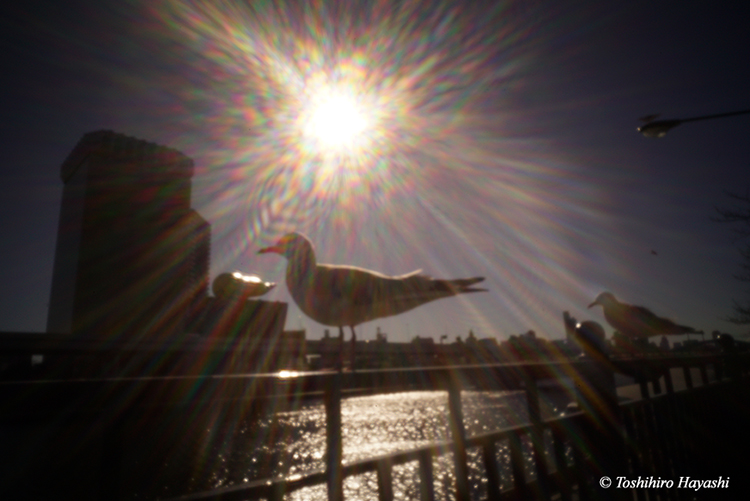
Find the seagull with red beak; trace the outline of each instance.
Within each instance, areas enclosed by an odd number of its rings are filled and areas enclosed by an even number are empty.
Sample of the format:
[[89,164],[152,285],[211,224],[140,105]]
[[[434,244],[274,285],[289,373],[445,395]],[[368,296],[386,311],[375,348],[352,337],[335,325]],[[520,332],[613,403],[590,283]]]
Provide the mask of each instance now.
[[287,258],[286,283],[289,291],[296,304],[307,316],[324,325],[339,327],[341,341],[343,345],[343,326],[350,326],[353,343],[356,339],[355,326],[368,321],[399,314],[435,300],[460,294],[485,291],[471,286],[482,281],[483,277],[459,279],[437,279],[421,274],[421,270],[398,276],[388,276],[372,270],[346,265],[321,264],[317,262],[313,246],[309,239],[297,232],[285,235],[274,245],[261,249],[258,253],[277,253]]

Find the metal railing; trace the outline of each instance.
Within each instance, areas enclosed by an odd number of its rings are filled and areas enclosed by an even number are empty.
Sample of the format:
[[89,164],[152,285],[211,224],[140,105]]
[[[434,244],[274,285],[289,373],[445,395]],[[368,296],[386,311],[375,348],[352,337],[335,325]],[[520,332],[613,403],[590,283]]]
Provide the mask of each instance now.
[[[284,495],[305,487],[326,483],[330,500],[343,500],[343,479],[368,472],[377,472],[379,500],[394,500],[391,472],[394,466],[410,462],[418,462],[420,500],[435,500],[432,457],[452,451],[454,459],[456,500],[462,501],[472,499],[467,479],[467,450],[478,448],[481,452],[486,479],[486,499],[571,499],[574,494],[583,500],[601,494],[600,478],[604,476],[671,478],[694,475],[698,467],[703,475],[721,468],[717,465],[701,465],[700,454],[710,454],[730,444],[700,440],[706,429],[714,429],[715,419],[704,410],[707,404],[749,393],[740,383],[747,371],[747,358],[704,356],[652,357],[646,360],[620,360],[615,362],[587,360],[549,363],[419,369],[420,377],[410,371],[391,372],[412,381],[431,381],[428,388],[448,390],[452,440],[341,465],[340,388],[357,388],[383,372],[342,375],[325,396],[328,427],[327,469],[284,478],[267,479],[177,498],[182,501],[267,499],[280,501]],[[469,380],[473,389],[496,389],[503,386],[500,381],[520,381],[526,392],[530,423],[466,438],[462,415],[460,393]],[[581,411],[569,416],[541,420],[537,380],[562,375],[572,377],[581,389]],[[635,376],[640,385],[641,400],[620,404],[615,401],[614,387],[606,388],[607,371],[618,371]],[[499,443],[508,443],[511,458],[509,471],[500,471],[496,451]],[[523,442],[528,442],[535,473],[533,482],[524,472]],[[673,371],[678,371],[685,382],[684,391],[675,391]],[[510,477],[512,487],[502,492],[500,479]],[[736,441],[736,425],[729,425],[725,432]],[[692,379],[694,370],[700,375],[701,387],[695,387]],[[551,453],[545,445],[545,436],[551,436]],[[668,499],[679,496],[662,491],[661,498]],[[610,497],[623,496],[623,491],[610,491]],[[663,381],[667,393],[659,395]],[[709,381],[709,369],[717,375]],[[389,391],[386,384],[379,387],[381,391]],[[723,377],[732,373],[733,379]]]
[[[131,423],[162,413],[240,408],[263,414],[282,401],[287,409],[303,401],[323,399],[326,415],[325,469],[288,476],[256,480],[176,498],[182,500],[212,500],[283,499],[286,494],[309,486],[326,484],[329,501],[344,500],[343,479],[369,472],[377,473],[379,500],[394,499],[392,473],[394,466],[414,462],[418,464],[420,500],[435,500],[433,461],[437,456],[452,452],[456,500],[469,501],[472,497],[469,481],[467,451],[480,451],[483,463],[487,499],[585,499],[602,495],[599,479],[604,476],[675,478],[699,474],[727,475],[734,467],[725,451],[749,445],[739,427],[750,414],[744,404],[727,406],[728,402],[745,402],[750,393],[747,377],[750,361],[744,353],[650,357],[643,359],[612,360],[598,355],[567,361],[378,370],[337,373],[329,372],[254,375],[240,374],[202,376],[9,381],[0,383],[0,423],[50,419],[49,415],[66,415],[66,420],[91,422],[99,435],[98,486],[89,499],[119,499],[121,490],[121,476]],[[367,395],[418,390],[447,391],[451,440],[344,464],[343,460],[341,400],[353,395]],[[467,389],[482,391],[525,390],[529,423],[475,436],[467,436],[460,393]],[[544,420],[540,410],[539,381],[570,378],[578,388],[580,412]],[[640,386],[640,399],[618,404],[614,382],[614,373],[631,375]],[[506,444],[510,452],[510,468],[501,469],[497,460],[497,448]],[[658,491],[657,496],[662,499],[684,496],[688,491]],[[524,470],[525,461],[533,463],[533,476]],[[623,496],[623,490],[611,490],[608,497]],[[736,415],[728,420],[724,409],[732,409]],[[683,388],[675,387],[675,377],[680,377]],[[70,498],[87,499],[79,493]],[[640,500],[644,492],[634,491]]]

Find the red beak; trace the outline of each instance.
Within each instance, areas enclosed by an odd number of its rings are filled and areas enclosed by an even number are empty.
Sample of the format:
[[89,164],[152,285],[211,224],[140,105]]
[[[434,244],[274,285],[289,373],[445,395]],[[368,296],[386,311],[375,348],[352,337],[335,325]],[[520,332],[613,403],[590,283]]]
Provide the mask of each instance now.
[[281,253],[280,247],[276,246],[271,246],[269,247],[263,248],[258,251],[258,254],[269,253]]

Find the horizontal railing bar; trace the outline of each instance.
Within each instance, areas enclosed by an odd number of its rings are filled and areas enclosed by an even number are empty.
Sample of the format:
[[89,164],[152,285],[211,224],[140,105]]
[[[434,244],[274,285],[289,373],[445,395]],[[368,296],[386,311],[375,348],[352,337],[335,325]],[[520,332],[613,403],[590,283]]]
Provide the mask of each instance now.
[[190,494],[170,499],[169,501],[191,501],[212,500],[231,501],[235,500],[244,501],[250,496],[259,497],[268,497],[273,489],[283,484],[285,492],[292,492],[304,488],[326,483],[326,475],[324,470],[320,469],[303,474],[271,479],[264,479],[247,482],[239,485],[219,488],[210,491]]
[[[462,386],[482,389],[497,388],[497,381],[491,384],[489,380],[528,373],[537,379],[558,379],[562,368],[575,368],[586,362],[576,361],[560,361],[544,363],[522,363],[429,367],[359,371],[341,375],[343,389],[366,388],[373,392],[409,391],[416,389],[444,389],[450,379],[464,380]],[[243,388],[256,386],[265,390],[274,389],[277,395],[314,393],[323,391],[338,374],[334,372],[301,372],[293,374],[233,374],[190,376],[164,376],[84,379],[55,379],[0,381],[0,392],[15,391],[26,391],[47,387],[56,391],[97,386],[118,387],[127,386],[129,392],[135,386],[156,386],[181,385],[194,389],[196,384]],[[714,355],[690,358],[664,358],[655,363],[656,359],[620,361],[612,363],[622,373],[654,370],[652,376],[671,368],[688,366],[701,368],[718,360]],[[522,389],[519,381],[513,387],[504,389]]]
[[188,336],[176,339],[130,338],[114,340],[103,338],[89,337],[77,335],[53,333],[1,332],[0,337],[0,354],[9,353],[65,353],[78,352],[83,354],[88,353],[114,352],[123,353],[143,353],[158,352],[165,353],[239,350],[249,350],[268,347],[273,341],[261,338],[252,339],[224,338],[210,338],[198,336]]
[[[371,382],[375,377],[387,382],[398,376],[420,376],[409,378],[410,384],[422,384],[425,380],[439,376],[459,374],[470,375],[480,373],[499,374],[526,373],[537,378],[560,378],[561,368],[575,368],[588,362],[580,360],[555,360],[544,362],[509,362],[490,364],[451,365],[437,366],[420,366],[386,369],[369,369],[343,373],[344,379],[354,383]],[[316,381],[326,381],[340,374],[334,371],[299,371],[283,372],[268,373],[237,373],[194,375],[173,375],[56,379],[29,379],[0,381],[0,386],[51,384],[63,385],[84,384],[92,382],[124,383],[139,383],[177,381],[190,382],[207,380],[268,381],[277,381],[281,380],[289,382],[305,380]],[[615,359],[611,361],[614,368],[621,372],[626,373],[636,369],[648,369],[658,372],[668,368],[683,367],[700,367],[704,365],[723,361],[723,356],[718,355],[673,355],[660,357]],[[750,353],[742,353],[743,358],[750,359]]]
[[[0,336],[0,354],[23,353],[69,353],[73,352],[88,353],[115,352],[149,353],[153,352],[166,353],[220,351],[252,350],[270,344],[266,339],[208,338],[197,336],[188,336],[178,339],[163,340],[148,338],[137,339],[129,338],[115,340],[56,333],[2,332]],[[645,353],[642,359],[655,359],[662,358],[661,354]],[[669,355],[673,357],[686,356],[704,356],[693,353],[685,352]],[[613,359],[626,360],[629,357],[621,357],[615,352]]]
[[[410,391],[444,391],[452,379],[464,389],[503,391],[522,390],[521,381],[525,378],[554,378],[583,366],[587,362],[573,361],[541,362],[370,370],[339,374],[335,372],[300,372],[283,378],[280,373],[142,377],[63,380],[0,381],[0,400],[13,405],[5,406],[16,414],[45,416],[56,409],[67,408],[81,414],[100,411],[109,407],[115,410],[125,402],[131,408],[158,408],[223,404],[251,403],[260,406],[281,398],[293,398],[299,401],[319,400],[335,378],[341,378],[342,394],[346,397]],[[715,356],[687,358],[681,357],[664,358],[652,370],[653,359],[646,361],[617,362],[621,370],[646,371],[666,370],[671,366],[695,365],[702,367],[709,363],[715,363]]]

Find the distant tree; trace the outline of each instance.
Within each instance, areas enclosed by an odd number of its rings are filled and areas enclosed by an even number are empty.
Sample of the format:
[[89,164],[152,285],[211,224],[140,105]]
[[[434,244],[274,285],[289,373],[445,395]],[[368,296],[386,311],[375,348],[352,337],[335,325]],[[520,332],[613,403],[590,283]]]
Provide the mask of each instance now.
[[[720,216],[712,218],[714,221],[726,223],[736,223],[734,230],[738,237],[738,240],[742,242],[739,251],[742,258],[741,271],[733,276],[741,282],[750,283],[750,190],[743,195],[731,193],[727,195],[736,202],[732,208],[715,208]],[[741,300],[733,299],[733,314],[727,317],[728,321],[737,324],[750,324],[750,297]]]

